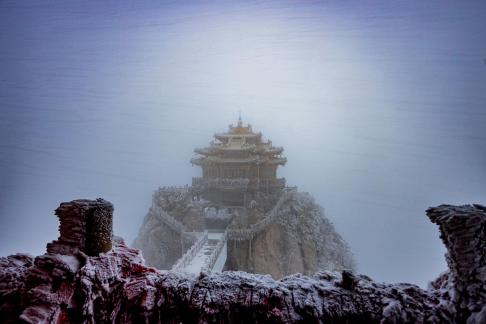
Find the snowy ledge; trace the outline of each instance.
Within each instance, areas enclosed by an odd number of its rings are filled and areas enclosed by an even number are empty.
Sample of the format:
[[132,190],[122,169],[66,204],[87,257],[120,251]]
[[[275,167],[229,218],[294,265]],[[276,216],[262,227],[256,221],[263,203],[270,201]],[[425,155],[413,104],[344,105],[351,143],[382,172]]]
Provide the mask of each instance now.
[[[425,290],[411,284],[392,284],[378,283],[363,275],[355,275],[347,270],[342,273],[320,272],[311,277],[296,274],[277,281],[268,276],[236,272],[227,272],[192,276],[146,267],[139,250],[128,248],[120,238],[114,238],[111,251],[90,257],[80,248],[73,249],[69,229],[63,227],[65,239],[50,243],[51,252],[35,258],[21,254],[0,258],[0,322],[16,322],[20,320],[29,323],[49,322],[64,323],[102,322],[199,323],[294,323],[482,323],[486,321],[486,208],[478,205],[457,206],[443,205],[427,210],[428,217],[438,225],[446,248],[449,272],[443,274]],[[76,235],[83,233],[75,221]],[[69,214],[65,209],[63,218]],[[67,244],[72,248],[63,248]]]

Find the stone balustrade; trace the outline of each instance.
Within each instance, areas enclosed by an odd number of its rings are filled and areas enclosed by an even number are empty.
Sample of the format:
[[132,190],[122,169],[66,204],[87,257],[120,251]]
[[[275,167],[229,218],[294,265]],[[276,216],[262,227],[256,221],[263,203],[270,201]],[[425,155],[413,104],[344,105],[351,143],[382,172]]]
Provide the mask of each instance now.
[[192,182],[193,186],[197,186],[201,189],[246,189],[251,181],[246,178],[216,178],[212,179],[198,178],[193,178]]
[[151,208],[151,212],[159,216],[159,219],[163,221],[166,225],[174,231],[180,234],[181,234],[188,231],[185,225],[180,222],[170,215],[160,207],[154,204]]
[[274,223],[276,219],[279,214],[281,208],[284,203],[294,198],[296,193],[295,189],[290,189],[283,192],[281,196],[275,205],[269,213],[260,221],[244,229],[228,229],[227,231],[228,239],[237,241],[248,240],[252,239],[257,233],[267,228],[270,224]]
[[269,188],[284,188],[286,183],[285,178],[271,179],[260,179],[238,178],[208,178],[196,177],[192,179],[192,185],[197,188],[201,190],[214,189],[253,189],[253,190]]
[[208,231],[204,231],[201,236],[184,254],[173,266],[171,270],[174,271],[181,271],[185,269],[190,263],[208,240]]

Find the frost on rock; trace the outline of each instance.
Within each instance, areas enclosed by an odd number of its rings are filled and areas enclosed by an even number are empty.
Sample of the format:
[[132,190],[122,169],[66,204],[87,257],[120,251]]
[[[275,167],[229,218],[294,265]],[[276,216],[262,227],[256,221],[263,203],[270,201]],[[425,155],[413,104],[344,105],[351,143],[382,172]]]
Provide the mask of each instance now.
[[324,210],[321,206],[317,205],[311,195],[307,193],[299,193],[294,195],[295,199],[289,202],[287,206],[283,209],[277,221],[285,228],[285,232],[297,241],[301,241],[305,238],[308,244],[315,245],[317,257],[317,269],[307,269],[314,272],[317,270],[328,270],[337,271],[354,268],[354,259],[347,244],[339,234],[335,230],[333,225],[325,215]]
[[[139,250],[127,247],[121,239],[113,237],[111,250],[94,256],[85,255],[71,240],[71,249],[58,249],[64,253],[50,252],[35,258],[21,254],[0,258],[0,322],[53,323],[92,323],[96,322],[135,323],[380,323],[485,323],[485,247],[486,207],[476,206],[440,206],[428,210],[428,217],[438,225],[446,247],[449,272],[443,274],[425,290],[411,284],[388,284],[375,282],[368,277],[347,271],[339,272],[321,271],[311,275],[296,274],[277,280],[268,275],[251,274],[240,271],[193,275],[186,275],[170,271],[162,271],[146,266]],[[79,215],[73,210],[72,218]]]
[[[456,317],[459,322],[468,320],[472,323],[486,323],[486,207],[479,205],[468,205],[462,206],[442,205],[435,208],[428,208],[427,214],[431,221],[439,226],[442,239],[447,248],[446,260],[450,270],[449,274],[443,275],[434,284],[446,292],[455,305]],[[448,291],[449,286],[453,288]]]

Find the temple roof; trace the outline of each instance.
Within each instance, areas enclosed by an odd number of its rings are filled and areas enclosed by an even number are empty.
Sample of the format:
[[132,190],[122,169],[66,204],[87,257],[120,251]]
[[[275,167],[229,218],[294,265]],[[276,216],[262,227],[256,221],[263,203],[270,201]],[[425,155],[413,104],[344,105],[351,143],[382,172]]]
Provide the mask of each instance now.
[[[261,132],[254,133],[250,124],[244,126],[240,115],[236,126],[230,125],[228,131],[224,133],[218,133],[214,135],[215,141],[211,142],[209,147],[201,148],[196,148],[194,152],[203,156],[191,160],[191,163],[199,165],[209,163],[260,163],[285,164],[286,159],[280,156],[283,151],[283,147],[274,147],[271,141],[263,142]],[[238,154],[236,157],[234,154]]]
[[[228,141],[229,139],[238,138],[261,138],[262,134],[260,133],[253,133],[250,128],[244,127],[246,128],[231,128],[233,126],[230,126],[230,130],[229,132],[225,133],[217,133],[213,136],[217,139],[224,142]],[[247,126],[250,127],[252,126]],[[234,130],[237,129],[236,131]]]
[[236,126],[230,125],[229,126],[228,132],[222,133],[217,133],[213,136],[217,139],[223,142],[226,142],[231,140],[235,141],[240,140],[247,138],[261,138],[262,134],[260,133],[254,133],[250,124],[244,126],[240,115],[237,122]]
[[288,160],[284,157],[273,157],[251,156],[243,158],[233,158],[214,156],[203,156],[191,159],[191,163],[196,165],[219,164],[249,164],[247,163],[254,164],[252,163],[259,164],[275,164],[284,165]]

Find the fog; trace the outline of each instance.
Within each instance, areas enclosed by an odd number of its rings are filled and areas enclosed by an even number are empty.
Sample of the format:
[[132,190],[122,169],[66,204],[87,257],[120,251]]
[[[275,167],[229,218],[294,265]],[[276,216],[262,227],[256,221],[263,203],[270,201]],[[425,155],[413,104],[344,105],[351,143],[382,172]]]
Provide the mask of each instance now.
[[425,208],[443,203],[486,203],[486,5],[480,1],[457,2],[443,1],[325,1],[163,2],[0,1],[0,256],[17,252],[44,253],[46,243],[58,237],[57,220],[52,211],[64,200],[103,197],[115,204],[114,230],[131,244],[150,205],[152,192],[160,186],[189,184],[201,171],[189,162],[195,147],[207,146],[215,132],[225,131],[241,111],[243,119],[277,146],[283,146],[289,163],[278,171],[292,185],[313,195],[353,250],[359,271],[381,281],[425,284],[447,268],[437,228],[425,216]]

